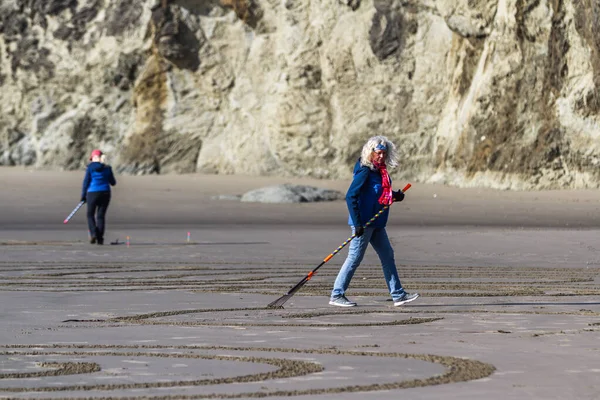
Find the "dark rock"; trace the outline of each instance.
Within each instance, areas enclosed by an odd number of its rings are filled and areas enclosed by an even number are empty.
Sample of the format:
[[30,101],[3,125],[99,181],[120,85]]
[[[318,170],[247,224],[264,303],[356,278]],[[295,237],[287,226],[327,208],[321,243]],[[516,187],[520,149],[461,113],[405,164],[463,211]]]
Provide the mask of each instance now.
[[122,90],[128,90],[136,80],[140,66],[144,63],[144,58],[142,54],[138,52],[132,53],[124,53],[120,54],[117,66],[113,73],[114,74],[110,80],[112,84]]
[[12,55],[11,67],[14,74],[19,68],[36,72],[42,79],[50,79],[54,74],[55,65],[49,59],[50,51],[46,48],[39,46],[39,40],[31,35],[18,42],[17,49]]
[[117,36],[122,34],[130,28],[135,29],[139,23],[143,11],[143,7],[141,3],[136,1],[118,1],[107,13],[107,17],[106,30],[108,35],[113,36]]
[[344,4],[352,9],[352,11],[356,11],[360,6],[361,2],[361,0],[339,0],[340,2],[340,3]]
[[32,2],[37,5],[37,9],[41,11],[43,14],[54,15],[58,14],[67,9],[71,9],[74,10],[77,6],[78,3],[77,0],[37,0]]
[[154,28],[154,39],[156,47],[160,55],[182,69],[186,69],[194,71],[198,69],[200,62],[198,55],[200,47],[200,43],[195,35],[181,19],[181,16],[178,8],[169,6],[166,7],[158,6],[152,10],[152,24]]
[[369,31],[369,40],[370,46],[373,52],[380,60],[384,60],[393,54],[398,52],[403,46],[403,19],[401,14],[384,5],[376,6],[376,11],[372,19],[372,25]]

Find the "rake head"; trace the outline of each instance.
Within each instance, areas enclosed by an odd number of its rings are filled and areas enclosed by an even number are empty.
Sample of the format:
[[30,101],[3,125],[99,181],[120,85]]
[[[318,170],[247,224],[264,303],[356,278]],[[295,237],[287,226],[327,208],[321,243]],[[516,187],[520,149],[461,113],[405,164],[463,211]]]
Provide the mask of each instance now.
[[[316,269],[312,271],[297,284],[292,288],[286,294],[274,301],[268,304],[267,308],[272,308],[279,309],[283,308],[283,304],[292,297],[295,293],[299,291],[302,286],[311,279],[314,274]],[[322,263],[317,269],[324,264]]]
[[283,304],[293,296],[293,294],[287,294],[283,296],[272,302],[268,304],[267,308],[276,309],[284,309]]

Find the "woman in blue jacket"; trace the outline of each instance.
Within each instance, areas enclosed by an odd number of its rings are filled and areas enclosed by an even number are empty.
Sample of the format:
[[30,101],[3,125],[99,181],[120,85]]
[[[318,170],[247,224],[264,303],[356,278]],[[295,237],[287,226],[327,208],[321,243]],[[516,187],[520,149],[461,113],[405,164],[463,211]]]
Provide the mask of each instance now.
[[117,184],[111,167],[103,163],[103,153],[99,150],[93,150],[90,156],[90,162],[86,170],[82,188],[81,201],[87,202],[87,214],[88,226],[90,234],[90,243],[100,245],[104,245],[105,217],[111,198],[111,187]]
[[352,307],[358,305],[346,298],[345,293],[356,270],[362,261],[369,242],[377,253],[381,262],[384,276],[395,306],[399,306],[412,301],[419,297],[419,293],[409,294],[404,290],[399,279],[395,262],[393,249],[389,240],[385,229],[390,209],[384,211],[372,224],[365,228],[365,223],[369,220],[386,205],[390,205],[395,201],[402,201],[404,197],[403,191],[392,191],[392,183],[387,171],[387,167],[394,167],[398,165],[395,145],[383,136],[376,136],[369,139],[363,147],[360,158],[354,167],[353,180],[346,194],[346,200],[349,213],[348,222],[356,236],[350,243],[348,255],[336,278],[330,299],[329,304],[342,307]]

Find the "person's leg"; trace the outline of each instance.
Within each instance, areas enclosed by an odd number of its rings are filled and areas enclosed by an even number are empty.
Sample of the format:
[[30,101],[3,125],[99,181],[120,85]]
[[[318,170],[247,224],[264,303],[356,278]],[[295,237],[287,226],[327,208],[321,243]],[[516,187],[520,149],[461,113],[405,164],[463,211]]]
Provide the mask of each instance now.
[[96,216],[96,211],[98,204],[98,192],[88,192],[86,197],[87,207],[87,216],[88,226],[90,237],[90,241],[92,244],[96,243],[97,237],[97,228],[95,214]]
[[105,224],[105,218],[106,214],[110,201],[111,196],[109,192],[100,192],[98,201],[97,218],[97,236],[98,244],[103,244],[104,240]]
[[363,258],[373,230],[371,228],[367,228],[362,236],[353,239],[350,243],[347,257],[336,278],[331,295],[332,300],[344,295],[349,286],[349,284],[356,270]]
[[371,243],[378,255],[382,264],[383,273],[395,306],[400,306],[406,304],[415,300],[419,297],[419,293],[408,293],[403,289],[398,275],[394,257],[394,252],[384,227],[379,229],[376,229],[371,238]]
[[381,262],[384,277],[393,300],[395,301],[402,297],[404,293],[401,282],[398,275],[394,257],[394,251],[389,240],[385,228],[376,228],[371,237],[370,242],[377,253]]

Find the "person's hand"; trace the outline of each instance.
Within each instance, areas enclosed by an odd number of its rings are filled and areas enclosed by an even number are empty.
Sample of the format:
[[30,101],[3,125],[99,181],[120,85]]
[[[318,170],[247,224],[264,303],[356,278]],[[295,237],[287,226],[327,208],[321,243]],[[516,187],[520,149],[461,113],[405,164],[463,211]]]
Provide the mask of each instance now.
[[82,196],[80,200],[82,202],[86,202],[86,196]]
[[398,191],[393,193],[393,198],[394,202],[399,202],[403,200],[405,196],[403,192],[402,191]]
[[356,226],[354,230],[355,232],[355,237],[359,237],[363,235],[364,233],[364,227],[362,226]]

